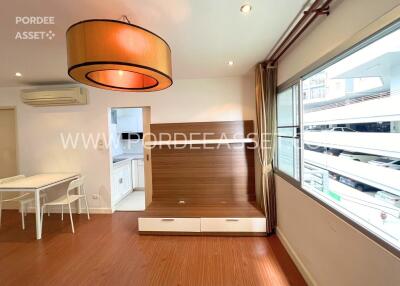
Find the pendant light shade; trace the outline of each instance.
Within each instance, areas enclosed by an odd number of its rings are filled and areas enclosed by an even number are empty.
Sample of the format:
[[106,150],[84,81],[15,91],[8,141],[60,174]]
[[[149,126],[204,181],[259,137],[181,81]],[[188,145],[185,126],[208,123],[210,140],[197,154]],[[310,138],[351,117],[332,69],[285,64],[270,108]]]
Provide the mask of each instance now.
[[158,91],[169,87],[172,83],[171,58],[171,50],[167,43],[159,36],[141,27],[125,22],[114,20],[86,20],[72,25],[67,31],[68,74],[75,80],[84,84],[104,89],[122,91]]

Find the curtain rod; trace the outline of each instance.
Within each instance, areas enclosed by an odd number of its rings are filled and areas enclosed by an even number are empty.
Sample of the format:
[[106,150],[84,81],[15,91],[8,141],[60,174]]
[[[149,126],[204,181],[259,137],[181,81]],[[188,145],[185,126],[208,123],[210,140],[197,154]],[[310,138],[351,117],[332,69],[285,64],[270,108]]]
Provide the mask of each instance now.
[[319,16],[324,15],[328,16],[330,12],[330,4],[333,0],[315,0],[312,4],[309,9],[303,12],[303,15],[289,33],[283,40],[276,49],[272,55],[268,59],[263,62],[264,67],[277,64],[276,63],[279,59],[293,44],[305,31]]

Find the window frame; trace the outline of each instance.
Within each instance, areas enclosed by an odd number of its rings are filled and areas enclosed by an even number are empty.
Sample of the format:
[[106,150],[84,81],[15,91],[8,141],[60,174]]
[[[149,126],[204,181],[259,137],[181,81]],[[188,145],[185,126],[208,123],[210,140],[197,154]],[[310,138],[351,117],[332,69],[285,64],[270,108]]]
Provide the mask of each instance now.
[[[303,176],[304,157],[303,124],[303,98],[302,93],[303,87],[302,85],[303,81],[327,68],[381,38],[399,29],[400,29],[400,16],[396,18],[374,32],[360,40],[354,43],[348,48],[331,55],[329,59],[316,66],[309,66],[289,80],[278,86],[277,90],[277,94],[291,88],[296,85],[298,86],[297,98],[298,108],[298,122],[300,130],[299,137],[300,146],[299,153],[299,181],[293,177],[279,170],[278,166],[274,166],[274,173],[295,187],[304,194],[353,227],[391,253],[398,258],[400,258],[400,249],[390,243],[357,222],[346,210],[340,211],[341,207],[334,207],[319,195],[303,188],[302,184]],[[277,160],[278,147],[277,149],[273,160]],[[276,106],[276,113],[278,117],[278,106]]]
[[[275,162],[274,166],[279,172],[292,179],[296,182],[302,182],[301,161],[302,152],[298,152],[298,157],[297,155],[298,162],[294,164],[293,169],[293,173],[296,174],[296,167],[298,164],[298,179],[294,177],[279,169],[279,160],[278,156],[279,148],[278,139],[279,137],[284,138],[288,138],[298,140],[298,147],[300,151],[302,145],[301,138],[301,118],[300,114],[301,110],[301,107],[299,99],[301,98],[300,94],[301,86],[300,87],[301,80],[284,89],[276,93],[281,93],[291,89],[292,99],[292,109],[294,113],[296,106],[297,108],[297,118],[293,117],[293,125],[283,126],[278,126],[278,99],[277,97],[276,116],[276,120],[277,124],[276,131],[276,145],[274,157]],[[295,132],[294,136],[279,136],[279,128],[294,128]]]

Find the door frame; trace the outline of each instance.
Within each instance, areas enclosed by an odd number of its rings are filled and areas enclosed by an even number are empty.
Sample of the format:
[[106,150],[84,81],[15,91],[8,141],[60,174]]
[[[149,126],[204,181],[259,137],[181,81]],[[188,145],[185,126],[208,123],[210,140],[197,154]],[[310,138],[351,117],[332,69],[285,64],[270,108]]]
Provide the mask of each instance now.
[[18,124],[17,107],[15,106],[0,106],[0,111],[5,110],[13,110],[14,114],[14,120],[15,138],[15,144],[16,152],[15,156],[16,162],[16,174],[18,174],[20,173],[19,154],[19,141]]
[[151,149],[150,147],[146,148],[146,143],[152,140],[151,131],[151,107],[142,108],[143,119],[142,117],[143,123],[143,130],[144,136],[143,140],[144,146],[144,170],[145,192],[145,209],[151,204],[152,200],[153,191],[152,180],[152,162]]
[[[0,106],[0,112],[4,110],[12,110],[14,114],[14,120],[15,140],[15,161],[16,159],[15,166],[15,175],[16,175],[20,174],[19,153],[19,140],[18,132],[17,111],[17,107],[15,106]],[[6,203],[3,203],[2,209],[18,209],[18,204],[14,202],[10,202]],[[3,194],[3,199],[8,197],[4,197],[4,196],[7,196],[7,193]]]

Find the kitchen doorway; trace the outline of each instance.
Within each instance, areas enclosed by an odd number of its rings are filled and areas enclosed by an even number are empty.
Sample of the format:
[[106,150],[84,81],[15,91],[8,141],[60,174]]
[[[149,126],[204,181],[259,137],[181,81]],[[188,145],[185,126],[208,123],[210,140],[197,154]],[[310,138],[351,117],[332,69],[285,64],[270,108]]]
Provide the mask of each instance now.
[[141,211],[145,210],[148,199],[148,194],[151,193],[151,166],[149,170],[150,158],[149,151],[144,148],[144,134],[150,130],[150,108],[146,107],[141,108],[133,107],[125,107],[123,108],[113,108],[109,109],[110,162],[111,190],[111,203],[113,211]]

